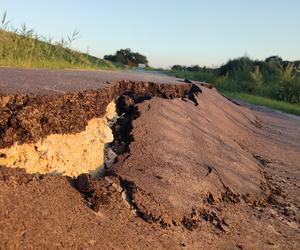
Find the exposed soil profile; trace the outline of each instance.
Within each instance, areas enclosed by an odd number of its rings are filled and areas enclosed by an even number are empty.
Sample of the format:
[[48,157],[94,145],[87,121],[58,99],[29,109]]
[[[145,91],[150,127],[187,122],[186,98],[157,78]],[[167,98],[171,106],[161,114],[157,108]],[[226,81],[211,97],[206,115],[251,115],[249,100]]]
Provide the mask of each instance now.
[[61,95],[49,95],[22,94],[0,95],[0,148],[8,147],[17,142],[20,144],[26,143],[37,142],[40,138],[44,138],[51,134],[64,134],[80,132],[84,130],[89,120],[95,118],[104,117],[106,106],[117,97],[126,94],[134,95],[135,98],[141,97],[148,98],[155,96],[165,98],[180,98],[188,96],[191,90],[195,91],[192,84],[179,84],[175,85],[169,84],[156,84],[149,82],[117,81],[119,82],[107,84],[107,86],[96,90],[87,90],[80,92],[72,92]]
[[[199,90],[191,84],[179,85],[157,84],[142,82],[119,81],[103,89],[68,94],[60,96],[37,96],[24,94],[20,95],[3,95],[0,101],[2,107],[0,111],[2,115],[0,132],[3,143],[0,148],[0,165],[25,168],[28,173],[51,174],[61,174],[73,177],[85,173],[92,173],[96,175],[104,165],[104,145],[113,141],[113,136],[109,123],[116,116],[115,99],[123,94],[130,97],[135,103],[156,95],[164,98],[185,97],[193,98],[194,92]],[[119,109],[124,108],[120,105]]]
[[[116,118],[111,125],[113,141],[108,140],[105,149],[105,170],[100,177],[83,172],[75,178],[66,176],[31,174],[20,168],[0,167],[0,246],[5,249],[14,248],[137,249],[299,249],[299,227],[300,131],[299,121],[293,120],[286,123],[281,118],[250,110],[234,103],[220,95],[216,90],[190,84],[176,85],[161,85],[131,82],[128,86],[118,83],[103,90],[72,93],[40,101],[36,96],[2,96],[2,108],[1,129],[1,150],[18,145],[46,140],[53,134],[74,136],[85,131],[90,121],[104,117],[106,105],[112,100],[116,100]],[[4,159],[6,153],[1,151]],[[44,125],[42,117],[46,117]]]
[[94,118],[89,121],[84,131],[73,134],[53,134],[49,135],[45,138],[41,139],[36,143],[25,143],[20,145],[16,144],[8,148],[0,149],[0,165],[4,165],[8,167],[18,167],[26,169],[26,173],[55,174],[62,174],[72,177],[77,176],[83,173],[97,172],[103,167],[104,161],[104,145],[113,141],[113,135],[108,123],[113,119],[116,114],[115,111],[115,104],[113,100],[107,107],[105,115],[103,118]]

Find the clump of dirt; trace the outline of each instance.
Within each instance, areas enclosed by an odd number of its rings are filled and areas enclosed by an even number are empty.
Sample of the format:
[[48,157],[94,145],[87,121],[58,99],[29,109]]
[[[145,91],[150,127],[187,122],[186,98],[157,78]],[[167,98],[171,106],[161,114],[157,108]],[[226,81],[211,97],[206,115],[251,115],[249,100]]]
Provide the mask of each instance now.
[[216,211],[211,211],[206,209],[200,208],[202,209],[197,209],[193,208],[191,213],[188,217],[184,217],[182,221],[181,222],[184,227],[191,231],[195,230],[200,228],[201,224],[204,221],[211,223],[211,225],[224,232],[228,231],[229,226],[225,220],[225,219],[220,217],[217,213]]

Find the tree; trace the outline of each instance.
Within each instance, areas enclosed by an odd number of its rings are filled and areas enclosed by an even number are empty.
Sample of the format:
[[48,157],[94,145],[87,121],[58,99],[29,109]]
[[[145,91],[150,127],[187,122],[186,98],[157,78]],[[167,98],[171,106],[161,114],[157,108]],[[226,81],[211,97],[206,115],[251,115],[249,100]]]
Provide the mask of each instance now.
[[283,61],[281,57],[277,56],[271,56],[267,58],[266,57],[265,62],[270,63],[276,63],[281,64]]
[[103,59],[108,60],[116,63],[120,63],[125,65],[134,66],[138,66],[138,64],[146,64],[147,66],[148,62],[147,57],[141,54],[136,52],[132,52],[131,49],[127,48],[128,49],[123,49],[116,51],[115,55],[105,55]]
[[254,68],[254,61],[247,57],[241,57],[236,59],[230,60],[224,65],[219,68],[219,71],[220,75],[224,75],[229,74],[230,76],[234,76],[237,72],[249,72],[249,76],[250,74],[250,73]]
[[181,65],[173,65],[171,68],[172,70],[177,71],[184,71],[185,69],[185,67]]

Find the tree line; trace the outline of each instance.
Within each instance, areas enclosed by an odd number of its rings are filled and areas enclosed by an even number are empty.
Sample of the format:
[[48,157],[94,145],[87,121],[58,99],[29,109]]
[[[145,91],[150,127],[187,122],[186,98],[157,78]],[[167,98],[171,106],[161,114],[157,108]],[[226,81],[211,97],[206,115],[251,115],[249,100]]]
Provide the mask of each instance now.
[[264,96],[283,101],[300,104],[300,61],[287,61],[278,56],[271,56],[263,60],[253,60],[245,56],[236,59],[230,60],[225,64],[217,68],[211,68],[201,67],[197,65],[188,67],[180,65],[175,65],[171,68],[173,73],[183,77],[188,77],[192,79],[206,81],[212,83],[216,87],[221,90],[236,92],[244,92]]

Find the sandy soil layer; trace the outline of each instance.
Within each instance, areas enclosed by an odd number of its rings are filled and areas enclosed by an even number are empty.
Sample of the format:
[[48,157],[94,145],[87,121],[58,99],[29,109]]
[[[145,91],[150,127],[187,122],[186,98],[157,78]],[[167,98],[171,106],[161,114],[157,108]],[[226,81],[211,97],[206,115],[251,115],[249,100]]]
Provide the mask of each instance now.
[[41,248],[134,249],[299,249],[299,216],[300,204],[299,200],[300,158],[299,121],[295,120],[288,121],[265,112],[251,111],[224,98],[214,90],[203,88],[194,101],[175,99],[171,100],[154,97],[134,105],[136,114],[130,128],[130,143],[128,149],[118,155],[117,161],[108,168],[104,177],[96,179],[84,174],[75,179],[64,177],[44,175],[31,175],[20,169],[0,168],[0,236],[2,248]]

